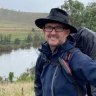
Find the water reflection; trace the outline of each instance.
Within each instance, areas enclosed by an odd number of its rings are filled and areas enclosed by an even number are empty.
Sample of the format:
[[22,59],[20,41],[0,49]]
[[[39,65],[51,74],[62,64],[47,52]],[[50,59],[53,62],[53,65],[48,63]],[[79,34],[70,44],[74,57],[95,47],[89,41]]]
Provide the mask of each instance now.
[[21,50],[23,49],[15,50],[16,51],[12,50],[13,51],[9,54],[4,54],[0,56],[0,76],[4,77],[8,77],[9,72],[14,72],[15,77],[21,76],[19,75],[24,72],[25,72],[27,68],[30,68],[35,65],[38,55],[39,54],[37,49],[35,49],[32,47],[29,49],[25,49]]

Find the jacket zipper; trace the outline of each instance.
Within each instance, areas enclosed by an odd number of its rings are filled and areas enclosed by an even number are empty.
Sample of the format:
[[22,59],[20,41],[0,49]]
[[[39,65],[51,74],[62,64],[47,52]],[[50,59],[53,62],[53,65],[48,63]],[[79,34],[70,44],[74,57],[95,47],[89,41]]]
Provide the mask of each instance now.
[[53,84],[54,84],[55,77],[57,72],[58,66],[57,66],[54,72],[52,80],[51,89],[51,95],[54,96]]

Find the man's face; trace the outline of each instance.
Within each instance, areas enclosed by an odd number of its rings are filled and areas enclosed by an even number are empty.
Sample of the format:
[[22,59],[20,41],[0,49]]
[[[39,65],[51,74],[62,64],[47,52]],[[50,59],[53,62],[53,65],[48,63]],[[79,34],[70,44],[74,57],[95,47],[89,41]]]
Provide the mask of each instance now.
[[56,47],[61,44],[63,44],[66,40],[67,36],[69,35],[70,31],[69,29],[65,29],[67,28],[62,25],[63,24],[57,23],[47,23],[43,29],[44,35],[46,40],[51,47]]

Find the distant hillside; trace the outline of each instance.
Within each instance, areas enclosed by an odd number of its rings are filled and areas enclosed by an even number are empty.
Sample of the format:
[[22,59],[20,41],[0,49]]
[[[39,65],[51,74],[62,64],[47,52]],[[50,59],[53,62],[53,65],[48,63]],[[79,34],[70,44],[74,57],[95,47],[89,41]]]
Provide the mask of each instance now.
[[26,12],[14,11],[6,9],[2,9],[1,7],[0,12],[0,27],[13,27],[11,26],[16,27],[22,27],[26,26],[33,27],[34,29],[35,25],[34,22],[36,18],[43,17],[44,17],[48,14],[46,13],[38,13]]

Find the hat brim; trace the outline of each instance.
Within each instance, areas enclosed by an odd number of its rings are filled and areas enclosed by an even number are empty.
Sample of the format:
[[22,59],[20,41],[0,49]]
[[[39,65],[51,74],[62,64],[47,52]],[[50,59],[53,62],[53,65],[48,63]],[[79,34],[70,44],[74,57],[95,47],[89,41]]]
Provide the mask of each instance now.
[[53,23],[57,22],[55,23],[60,23],[64,25],[65,27],[66,25],[66,28],[70,29],[70,33],[77,33],[77,29],[73,26],[60,21],[55,20],[51,19],[39,18],[41,19],[37,19],[35,22],[36,26],[40,28],[40,29],[44,29],[42,28],[46,25],[44,24],[55,22]]

